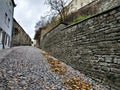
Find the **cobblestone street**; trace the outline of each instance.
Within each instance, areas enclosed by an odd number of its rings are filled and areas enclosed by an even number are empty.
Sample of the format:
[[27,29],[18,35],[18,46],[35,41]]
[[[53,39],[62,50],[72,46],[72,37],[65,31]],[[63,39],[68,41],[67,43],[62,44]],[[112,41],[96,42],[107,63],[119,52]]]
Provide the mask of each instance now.
[[0,50],[0,90],[110,90],[104,86],[98,84],[93,80],[87,77],[83,74],[67,65],[62,62],[59,61],[53,57],[48,55],[48,54],[41,50],[33,47],[27,47],[29,46],[24,47],[23,46],[19,47],[15,47],[10,49]]

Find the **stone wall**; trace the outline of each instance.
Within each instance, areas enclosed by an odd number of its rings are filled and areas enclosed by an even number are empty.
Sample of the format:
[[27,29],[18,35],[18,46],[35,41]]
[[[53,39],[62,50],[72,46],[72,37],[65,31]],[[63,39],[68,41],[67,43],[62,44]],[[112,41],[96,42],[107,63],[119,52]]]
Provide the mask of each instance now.
[[41,45],[42,49],[48,52],[55,57],[69,65],[85,74],[99,82],[104,84],[108,85],[116,90],[119,90],[120,86],[120,40],[120,6],[118,6],[114,8],[105,12],[99,14],[80,22],[67,27],[63,29],[54,29],[46,35],[45,36],[43,40]]
[[29,47],[32,43],[32,41],[28,34],[24,31],[24,30],[18,23],[14,18],[13,28],[12,41],[12,47],[17,46],[28,46],[29,44]]
[[116,6],[120,5],[120,0],[95,0],[99,2],[96,2],[96,8],[98,5],[98,12],[101,12],[112,8]]

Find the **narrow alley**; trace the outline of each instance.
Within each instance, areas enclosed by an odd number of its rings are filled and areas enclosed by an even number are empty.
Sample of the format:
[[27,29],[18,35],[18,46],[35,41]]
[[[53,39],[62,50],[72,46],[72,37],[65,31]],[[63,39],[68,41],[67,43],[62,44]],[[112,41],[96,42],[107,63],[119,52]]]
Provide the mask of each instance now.
[[9,49],[1,50],[0,53],[0,90],[109,90],[105,87],[102,87],[104,86],[98,84],[93,80],[87,77],[83,74],[67,65],[62,62],[59,61],[53,57],[49,55],[45,52],[41,50],[34,47],[24,46],[20,46],[22,47],[16,47]]
[[120,0],[0,0],[0,90],[120,90]]

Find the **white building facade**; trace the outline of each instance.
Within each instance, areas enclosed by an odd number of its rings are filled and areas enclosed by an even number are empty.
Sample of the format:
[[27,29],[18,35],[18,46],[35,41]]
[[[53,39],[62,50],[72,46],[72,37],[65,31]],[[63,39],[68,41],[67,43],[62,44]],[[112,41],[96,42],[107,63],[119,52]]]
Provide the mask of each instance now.
[[73,0],[69,3],[68,7],[69,7],[68,15],[69,14],[76,11],[86,5],[92,2],[93,1],[95,0]]
[[12,33],[13,25],[13,19],[14,9],[15,5],[14,0],[0,0],[0,49],[9,48],[10,48],[11,44]]

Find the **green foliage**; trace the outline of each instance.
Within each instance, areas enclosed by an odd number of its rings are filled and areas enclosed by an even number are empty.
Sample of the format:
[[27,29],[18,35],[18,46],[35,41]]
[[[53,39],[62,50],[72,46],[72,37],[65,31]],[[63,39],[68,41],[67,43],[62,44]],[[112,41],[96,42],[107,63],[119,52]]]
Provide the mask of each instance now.
[[81,16],[75,19],[71,22],[71,24],[74,23],[84,20],[92,16],[90,15],[83,15],[85,16]]

